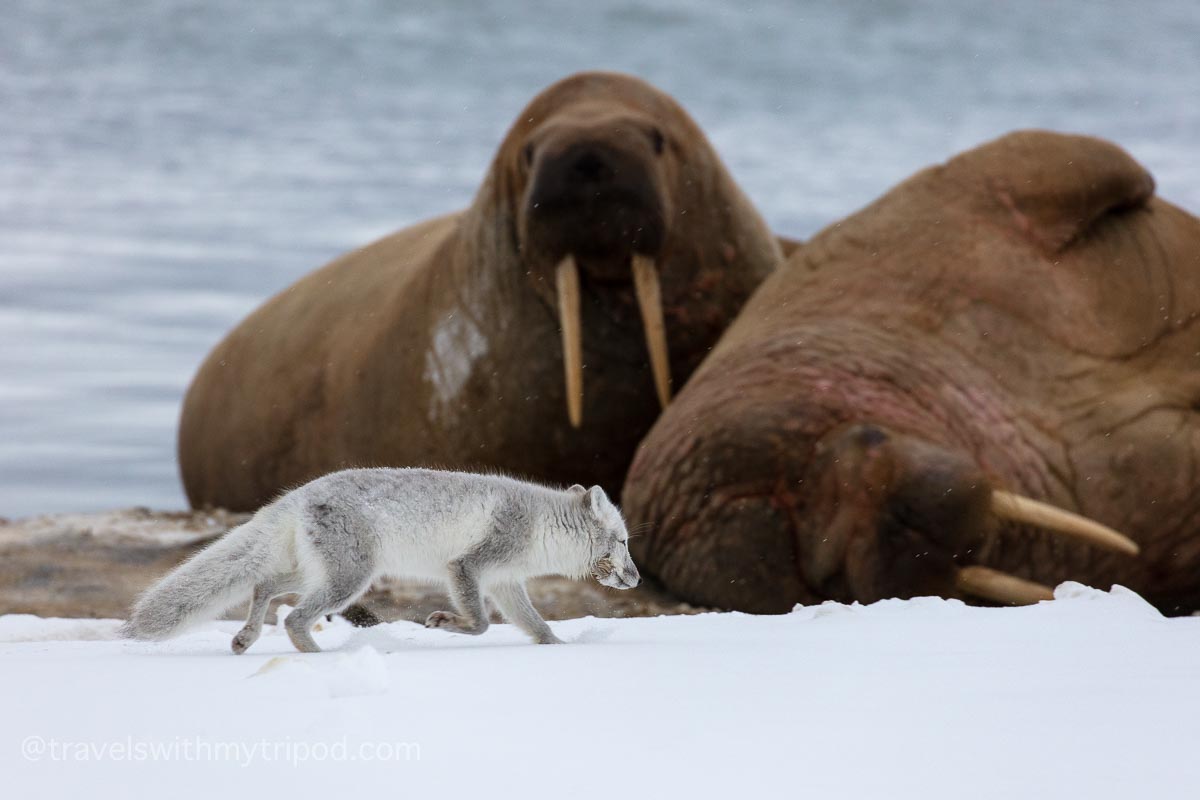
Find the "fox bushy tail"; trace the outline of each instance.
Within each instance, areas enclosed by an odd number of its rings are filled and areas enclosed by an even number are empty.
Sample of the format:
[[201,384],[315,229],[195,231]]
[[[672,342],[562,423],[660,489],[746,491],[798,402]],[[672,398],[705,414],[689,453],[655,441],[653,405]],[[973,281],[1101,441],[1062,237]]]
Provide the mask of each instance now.
[[214,617],[248,595],[253,586],[266,576],[269,571],[275,537],[253,520],[228,532],[215,542],[190,558],[141,595],[134,605],[129,619],[121,629],[121,635],[127,638],[157,640],[168,638],[190,624]]

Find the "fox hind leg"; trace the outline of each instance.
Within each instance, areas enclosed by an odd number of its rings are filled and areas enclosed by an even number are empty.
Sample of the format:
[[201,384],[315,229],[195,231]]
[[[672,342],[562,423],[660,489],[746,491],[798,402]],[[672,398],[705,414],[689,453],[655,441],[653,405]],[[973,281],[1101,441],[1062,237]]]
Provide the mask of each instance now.
[[278,597],[295,591],[295,576],[288,575],[272,577],[258,584],[255,588],[246,624],[232,640],[231,649],[236,654],[242,654],[258,639],[271,601]]
[[320,652],[320,648],[312,637],[311,630],[313,623],[325,614],[339,612],[351,603],[369,587],[371,575],[368,571],[351,580],[344,580],[318,589],[302,598],[299,604],[288,616],[285,622],[285,628],[294,646],[301,652]]

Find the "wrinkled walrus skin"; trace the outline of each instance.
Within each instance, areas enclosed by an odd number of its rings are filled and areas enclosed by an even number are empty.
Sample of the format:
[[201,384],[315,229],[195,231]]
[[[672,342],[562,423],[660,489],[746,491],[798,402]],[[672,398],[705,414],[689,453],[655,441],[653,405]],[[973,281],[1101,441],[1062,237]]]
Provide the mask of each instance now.
[[[545,90],[517,117],[470,208],[402,230],[311,273],[252,313],[207,358],[186,395],[179,433],[180,468],[190,503],[253,510],[281,491],[338,468],[371,465],[495,469],[545,482],[599,484],[617,494],[636,445],[661,410],[650,366],[642,316],[657,303],[636,297],[630,269],[634,255],[644,259],[649,289],[659,289],[665,332],[662,376],[681,386],[755,288],[782,260],[780,245],[733,181],[696,124],[671,98],[640,80],[616,74],[590,73],[569,77]],[[569,418],[560,325],[560,297],[570,297],[573,276],[583,356],[574,366],[582,380],[579,428]]]
[[[1200,220],[1155,196],[1151,175],[1119,148],[1100,139],[1020,131],[918,173],[857,214],[822,231],[767,280],[640,446],[623,491],[629,524],[648,529],[635,543],[639,566],[684,601],[761,612],[787,612],[795,603],[869,601],[895,596],[989,597],[963,588],[963,575],[994,570],[1041,584],[1027,602],[1064,580],[1131,587],[1168,614],[1200,609]],[[1002,520],[994,490],[1018,493],[1089,517],[1127,535],[1141,546],[1139,558],[1053,537],[1046,529]]]

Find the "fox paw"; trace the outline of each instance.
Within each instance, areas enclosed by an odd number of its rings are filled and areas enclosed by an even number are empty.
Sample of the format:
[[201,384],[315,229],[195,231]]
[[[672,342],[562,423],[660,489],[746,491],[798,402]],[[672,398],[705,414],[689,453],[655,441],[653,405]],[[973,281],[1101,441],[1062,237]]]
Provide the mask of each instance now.
[[444,611],[435,611],[428,616],[425,623],[426,628],[438,628],[453,632],[474,635],[478,635],[484,632],[489,624],[485,621],[472,625],[469,620],[455,613]]
[[239,655],[245,652],[258,638],[257,634],[246,630],[242,630],[232,639],[231,648],[233,653]]
[[442,628],[454,631],[458,631],[461,628],[459,616],[451,612],[443,611],[435,611],[428,616],[425,622],[425,627],[430,628]]

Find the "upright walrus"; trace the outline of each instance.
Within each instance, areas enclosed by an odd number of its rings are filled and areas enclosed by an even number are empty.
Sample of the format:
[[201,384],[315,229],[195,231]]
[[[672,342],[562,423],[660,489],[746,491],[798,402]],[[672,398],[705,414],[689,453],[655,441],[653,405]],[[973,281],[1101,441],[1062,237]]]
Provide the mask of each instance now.
[[431,465],[450,468],[497,468],[537,480],[595,483],[617,493],[636,445],[670,397],[671,385],[683,383],[754,289],[781,260],[780,247],[694,122],[673,99],[636,78],[604,72],[571,76],[544,91],[516,118],[470,208],[393,234],[311,273],[248,316],[207,358],[186,395],[180,427],[179,454],[183,479],[191,504],[253,510],[283,489],[340,467],[377,465]]
[[1070,578],[1106,588],[1116,582],[1136,590],[1168,614],[1200,608],[1200,219],[1155,196],[1152,176],[1119,147],[1094,138],[1030,131],[1007,135],[915,175],[860,212],[820,232],[766,281],[643,442],[630,470],[623,499],[628,520],[647,532],[634,541],[639,567],[685,601],[753,611],[784,612],[801,602],[861,601],[929,594],[1019,603],[1048,598],[1050,587]]

